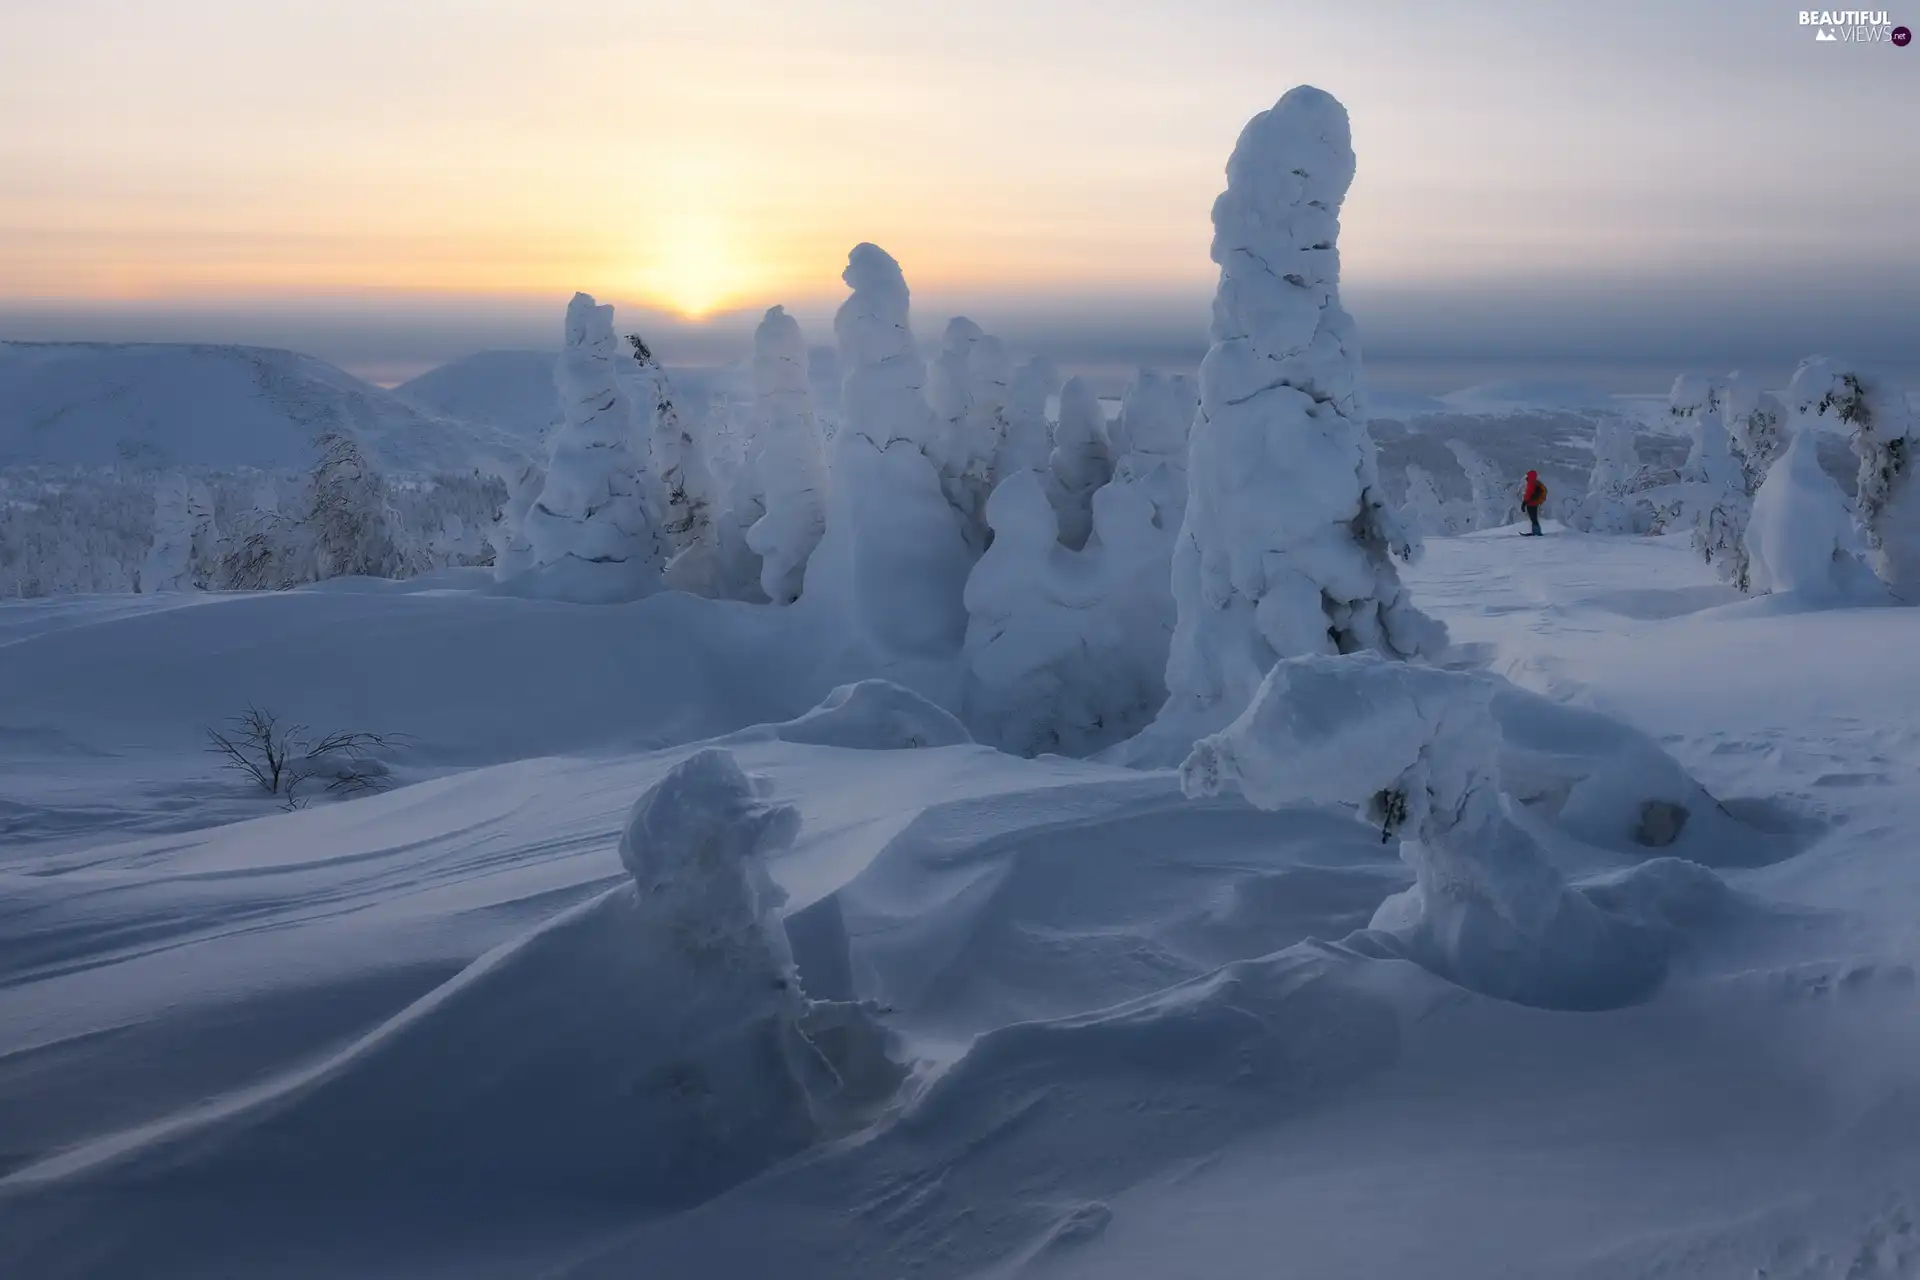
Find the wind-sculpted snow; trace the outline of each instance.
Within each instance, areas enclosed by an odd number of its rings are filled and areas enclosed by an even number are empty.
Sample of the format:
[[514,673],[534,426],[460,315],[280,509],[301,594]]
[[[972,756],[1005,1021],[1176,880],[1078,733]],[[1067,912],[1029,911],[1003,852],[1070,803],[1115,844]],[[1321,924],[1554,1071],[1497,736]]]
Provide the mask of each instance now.
[[773,728],[772,733],[783,741],[870,750],[895,750],[949,746],[973,742],[965,727],[957,718],[918,694],[886,680],[873,679],[835,688],[821,704],[803,715]]
[[[1507,793],[1501,770],[1500,728],[1492,707],[1501,684],[1483,676],[1398,664],[1365,654],[1337,658],[1303,657],[1276,665],[1249,709],[1224,732],[1200,741],[1182,768],[1183,787],[1197,797],[1235,789],[1266,809],[1332,798],[1360,804],[1401,841],[1401,853],[1415,874],[1415,886],[1383,903],[1371,923],[1432,971],[1488,995],[1554,1008],[1603,1008],[1643,998],[1663,976],[1673,937],[1652,919],[1608,911],[1569,885]],[[1634,903],[1657,918],[1660,884],[1690,896],[1713,875],[1704,870],[1640,883]]]

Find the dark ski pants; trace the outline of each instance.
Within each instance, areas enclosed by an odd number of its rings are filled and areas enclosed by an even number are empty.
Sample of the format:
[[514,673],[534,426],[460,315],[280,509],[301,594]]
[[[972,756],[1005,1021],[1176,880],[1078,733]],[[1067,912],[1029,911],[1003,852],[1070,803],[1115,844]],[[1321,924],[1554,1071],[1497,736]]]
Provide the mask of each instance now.
[[1538,536],[1542,534],[1539,518],[1539,507],[1535,505],[1523,506],[1523,509],[1531,523],[1531,535]]

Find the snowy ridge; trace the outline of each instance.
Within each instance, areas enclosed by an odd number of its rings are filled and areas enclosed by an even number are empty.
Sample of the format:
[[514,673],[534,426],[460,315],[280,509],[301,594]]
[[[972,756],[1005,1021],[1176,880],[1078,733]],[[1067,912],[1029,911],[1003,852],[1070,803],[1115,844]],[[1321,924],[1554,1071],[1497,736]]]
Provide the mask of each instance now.
[[299,469],[311,464],[315,434],[327,428],[351,432],[366,442],[388,467],[404,471],[463,470],[485,459],[511,460],[524,446],[500,430],[431,413],[314,358],[286,351],[245,346],[0,342],[0,465],[138,465]]

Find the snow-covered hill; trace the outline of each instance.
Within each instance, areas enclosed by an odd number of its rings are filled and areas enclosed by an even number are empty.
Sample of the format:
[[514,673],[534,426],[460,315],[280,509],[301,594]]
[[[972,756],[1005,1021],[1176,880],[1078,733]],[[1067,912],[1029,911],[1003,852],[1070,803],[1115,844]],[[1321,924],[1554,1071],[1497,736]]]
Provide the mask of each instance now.
[[[1735,598],[1679,540],[1587,536],[1439,538],[1408,585],[1455,637],[1446,665],[1501,674],[1541,696],[1525,748],[1548,773],[1599,749],[1659,760],[1655,740],[1723,802],[1708,843],[1591,845],[1566,787],[1535,788],[1521,817],[1583,896],[1656,903],[1669,958],[1660,988],[1604,1011],[1529,1007],[1465,990],[1390,952],[1363,926],[1409,873],[1377,830],[1331,803],[1257,812],[1236,800],[1184,800],[1172,774],[1058,759],[1022,760],[958,740],[952,720],[903,693],[857,695],[793,721],[841,673],[801,613],[664,595],[600,609],[505,597],[460,572],[403,584],[352,582],[267,596],[65,598],[0,606],[0,1272],[37,1276],[339,1275],[1092,1278],[1315,1276],[1625,1280],[1644,1276],[1902,1280],[1920,1263],[1920,1004],[1916,1004],[1920,695],[1892,672],[1920,640],[1920,612],[1882,607],[1803,612]],[[755,803],[798,810],[799,835],[766,859],[801,982],[817,1001],[873,998],[913,1075],[898,1086],[843,1073],[817,1099],[879,1089],[872,1108],[796,1110],[774,1038],[738,1040],[712,994],[737,968],[670,970],[617,849],[628,808],[704,739],[765,780]],[[407,731],[396,792],[289,813],[217,771],[198,730],[251,700],[323,727]],[[812,1042],[838,1063],[859,1059],[861,1013],[837,1003]]]
[[365,441],[389,468],[399,471],[459,470],[520,455],[525,446],[498,428],[429,412],[312,357],[277,349],[223,345],[0,342],[0,466],[120,466],[303,469],[312,464],[314,435],[325,428],[348,429]]
[[532,448],[561,417],[560,401],[554,381],[558,357],[554,352],[508,349],[479,352],[437,367],[393,389],[396,397],[427,412],[500,429]]

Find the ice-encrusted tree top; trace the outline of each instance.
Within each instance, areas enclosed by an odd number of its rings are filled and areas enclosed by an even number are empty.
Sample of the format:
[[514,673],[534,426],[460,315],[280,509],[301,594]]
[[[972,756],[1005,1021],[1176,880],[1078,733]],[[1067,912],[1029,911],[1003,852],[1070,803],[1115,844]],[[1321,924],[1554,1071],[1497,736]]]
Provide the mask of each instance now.
[[1346,111],[1324,91],[1301,85],[1247,124],[1227,165],[1227,188],[1215,202],[1212,254],[1220,275],[1189,453],[1189,498],[1173,573],[1179,623],[1168,667],[1169,713],[1219,724],[1239,713],[1276,660],[1297,655],[1375,650],[1401,658],[1436,652],[1444,642],[1444,630],[1411,606],[1391,559],[1416,547],[1387,505],[1364,415],[1363,374],[1354,326],[1339,300],[1338,214],[1355,169]]
[[866,437],[883,450],[893,440],[906,440],[931,458],[936,445],[933,415],[925,397],[926,367],[910,326],[910,294],[899,263],[885,251],[872,243],[861,243],[852,250],[842,278],[852,292],[835,314],[834,329],[843,368],[842,398],[843,429]]

